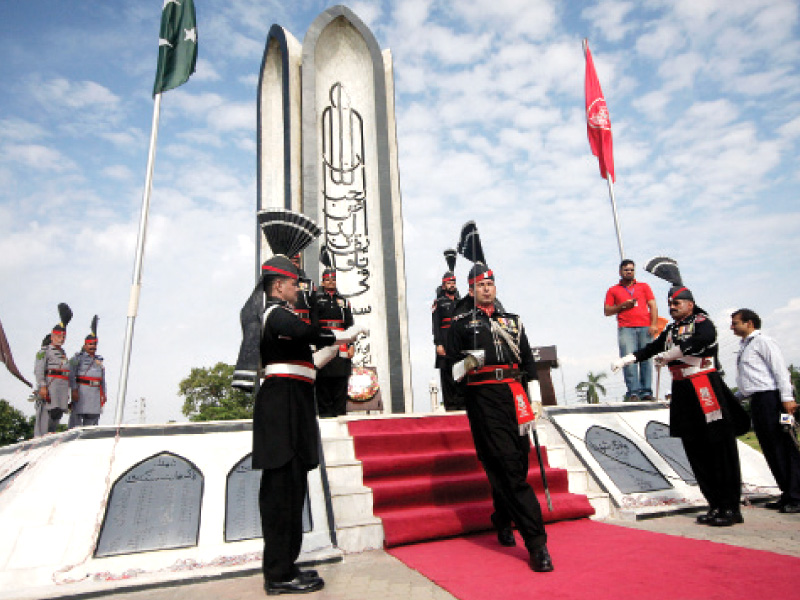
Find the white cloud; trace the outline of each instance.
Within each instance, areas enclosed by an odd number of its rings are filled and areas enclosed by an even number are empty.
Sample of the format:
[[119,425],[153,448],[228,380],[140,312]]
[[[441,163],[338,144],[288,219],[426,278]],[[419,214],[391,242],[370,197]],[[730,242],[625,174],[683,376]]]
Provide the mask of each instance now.
[[48,171],[61,172],[76,169],[75,163],[66,157],[58,150],[51,147],[34,144],[11,144],[2,147],[2,153],[4,160],[16,162],[30,168],[41,171]]
[[107,88],[93,81],[73,81],[63,78],[56,78],[46,81],[33,81],[29,86],[29,93],[46,109],[50,110],[77,109],[99,109],[116,107],[119,103],[119,98]]

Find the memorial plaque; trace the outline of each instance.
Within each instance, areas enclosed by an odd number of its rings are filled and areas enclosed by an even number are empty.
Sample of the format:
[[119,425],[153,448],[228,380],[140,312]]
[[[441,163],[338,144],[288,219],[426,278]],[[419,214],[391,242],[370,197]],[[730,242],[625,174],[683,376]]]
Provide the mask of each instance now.
[[690,485],[697,485],[695,477],[686,455],[682,441],[678,438],[670,437],[669,432],[669,428],[666,424],[655,421],[650,421],[645,428],[645,437],[650,444],[659,454],[675,471],[683,480]]
[[16,477],[24,470],[28,463],[26,463],[21,466],[8,475],[0,479],[0,493],[1,493],[10,486]]
[[176,455],[164,452],[145,460],[121,475],[113,485],[95,553],[95,557],[101,557],[163,549],[177,548],[197,545],[203,489],[203,475],[192,463]]
[[591,454],[623,494],[640,493],[669,489],[673,487],[652,463],[632,441],[619,433],[601,426],[592,426],[586,431],[585,441],[588,449]]
[[[230,542],[258,538],[262,537],[260,514],[258,501],[261,476],[261,470],[252,470],[252,454],[249,454],[234,466],[227,477],[226,496],[225,541]],[[303,509],[303,533],[313,530],[312,524],[308,493]]]

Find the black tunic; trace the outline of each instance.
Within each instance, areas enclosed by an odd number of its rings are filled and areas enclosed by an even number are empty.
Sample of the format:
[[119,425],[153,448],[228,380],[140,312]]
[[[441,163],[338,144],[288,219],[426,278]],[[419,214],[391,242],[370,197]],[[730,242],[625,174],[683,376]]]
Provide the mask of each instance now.
[[[447,333],[451,326],[451,320],[454,313],[458,297],[457,292],[452,298],[445,293],[441,291],[432,304],[432,330],[434,346],[446,346]],[[435,359],[435,367],[438,369],[451,368],[445,356],[439,356],[437,352]]]
[[[268,376],[264,380],[259,390],[255,406],[253,428],[253,467],[259,469],[273,469],[281,467],[297,454],[308,470],[315,468],[319,462],[318,430],[314,400],[314,384],[291,376]],[[335,343],[334,335],[330,332],[305,323],[285,303],[269,300],[264,309],[270,311],[264,324],[260,347],[261,361],[264,366],[274,363],[301,363],[312,364],[311,344],[321,348]]]
[[[313,325],[318,326],[325,330],[331,331],[336,330],[342,331],[354,325],[352,310],[349,301],[343,296],[337,292],[331,294],[324,290],[319,290],[315,295],[311,313],[311,320]],[[323,378],[349,378],[351,373],[352,361],[348,358],[337,356],[318,372],[318,377]]]

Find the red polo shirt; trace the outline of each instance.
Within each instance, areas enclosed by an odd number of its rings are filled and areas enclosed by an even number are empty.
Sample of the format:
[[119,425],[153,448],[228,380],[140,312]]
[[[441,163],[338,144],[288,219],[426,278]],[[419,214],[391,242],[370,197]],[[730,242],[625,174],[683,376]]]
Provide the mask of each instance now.
[[632,287],[625,287],[621,282],[616,285],[609,288],[606,295],[605,302],[605,306],[614,306],[619,304],[632,298],[637,301],[636,306],[617,314],[618,327],[649,327],[651,322],[649,309],[647,303],[650,300],[654,300],[654,295],[649,285],[645,283],[641,283],[634,280]]

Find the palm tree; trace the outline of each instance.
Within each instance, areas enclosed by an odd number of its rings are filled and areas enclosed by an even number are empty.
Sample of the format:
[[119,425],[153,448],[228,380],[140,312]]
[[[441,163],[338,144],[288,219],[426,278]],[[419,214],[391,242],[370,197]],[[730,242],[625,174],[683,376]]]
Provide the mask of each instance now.
[[598,390],[604,397],[606,394],[606,389],[598,382],[603,378],[607,376],[606,373],[602,372],[596,375],[591,372],[589,372],[587,376],[587,380],[576,385],[576,391],[581,391],[585,390],[586,399],[589,404],[599,404],[599,399]]

